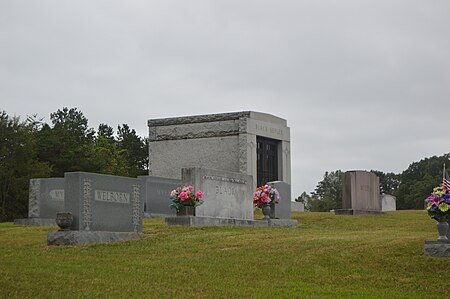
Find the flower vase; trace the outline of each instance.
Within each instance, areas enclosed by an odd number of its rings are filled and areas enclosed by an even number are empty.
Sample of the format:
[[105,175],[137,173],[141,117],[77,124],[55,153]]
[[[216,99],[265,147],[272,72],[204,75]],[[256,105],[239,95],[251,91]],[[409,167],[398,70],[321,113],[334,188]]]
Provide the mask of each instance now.
[[266,204],[265,204],[261,206],[262,211],[263,215],[264,215],[263,220],[269,220],[270,218],[271,209],[270,205]]
[[56,217],[55,221],[58,226],[60,227],[59,231],[69,231],[73,221],[73,217],[72,213],[68,212],[58,212],[60,213],[56,213]]
[[195,216],[195,206],[189,205],[181,205],[177,211],[177,216]]
[[449,241],[449,239],[447,237],[449,229],[449,223],[446,221],[441,221],[437,223],[437,229],[439,234],[438,241]]
[[[447,236],[449,239],[450,241],[450,229],[447,231]],[[449,228],[450,226],[450,219],[448,219],[447,222],[449,224]]]
[[275,204],[271,204],[270,207],[270,213],[269,215],[271,219],[275,219],[276,218],[275,213]]

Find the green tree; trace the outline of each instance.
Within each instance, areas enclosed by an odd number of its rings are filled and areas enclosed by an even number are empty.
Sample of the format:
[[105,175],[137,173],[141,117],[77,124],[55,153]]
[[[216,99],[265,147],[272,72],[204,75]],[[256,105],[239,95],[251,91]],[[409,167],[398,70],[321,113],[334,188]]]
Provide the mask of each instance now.
[[321,199],[320,199],[314,195],[312,195],[305,205],[305,210],[313,212],[327,212],[331,210],[336,209],[336,203],[332,199],[328,197]]
[[297,202],[306,203],[311,197],[312,196],[308,195],[304,190],[304,192],[294,200]]
[[95,139],[95,144],[93,158],[93,164],[94,162],[99,173],[115,175],[126,176],[130,175],[130,167],[126,158],[125,151],[118,148],[115,140],[111,140],[104,136],[100,135]]
[[320,201],[318,202],[312,202],[310,205],[312,209],[316,210],[316,208],[322,211],[328,211],[332,209],[341,208],[342,206],[342,171],[340,170],[329,172],[325,172],[323,180],[318,183],[315,191],[311,193],[314,200],[311,201]]
[[98,132],[98,136],[101,136],[112,142],[115,142],[114,131],[114,129],[106,124],[103,124],[103,123],[99,125]]
[[122,126],[118,126],[117,142],[119,149],[124,150],[125,157],[130,167],[130,173],[129,175],[134,177],[140,175],[144,175],[148,173],[148,140],[143,138],[139,137],[134,129],[130,129],[127,124],[123,124]]
[[93,162],[94,144],[94,130],[88,127],[88,121],[81,111],[74,108],[68,109],[66,107],[50,115],[53,126],[51,128],[48,124],[44,124],[37,134],[39,145],[39,150],[38,154],[39,160],[48,162],[53,168],[52,176],[62,177],[64,172],[73,171],[90,171],[95,172],[98,170]]
[[18,117],[10,118],[4,111],[0,113],[0,221],[9,221],[15,218],[22,218],[27,216],[28,204],[28,194],[29,178],[47,177],[51,171],[50,167],[47,163],[37,161],[36,156],[37,151],[35,133],[40,123],[30,118],[23,123]]
[[62,131],[70,133],[72,139],[80,143],[84,143],[92,141],[95,133],[93,129],[88,127],[88,119],[84,116],[82,112],[77,110],[77,108],[73,108],[69,109],[65,107],[61,110],[57,110],[57,112],[49,114],[53,125],[53,129]]
[[397,209],[424,209],[424,199],[432,192],[433,188],[441,184],[442,182],[443,168],[443,164],[450,165],[450,154],[447,153],[439,157],[435,156],[423,159],[421,161],[410,164],[408,168],[400,174],[400,185],[394,193],[397,199]]
[[134,129],[130,129],[128,125],[119,126],[117,140],[114,135],[114,130],[106,124],[100,124],[97,136],[94,130],[88,126],[88,121],[81,111],[74,108],[64,108],[51,114],[51,125],[44,123],[34,115],[23,121],[16,117],[10,118],[4,111],[0,111],[0,221],[10,220],[21,217],[26,217],[28,208],[28,199],[29,179],[54,176],[60,177],[69,171],[84,171],[135,177],[135,176],[148,173],[148,140],[137,135]]
[[394,194],[394,193],[398,188],[400,184],[400,175],[393,173],[384,173],[380,171],[372,170],[371,171],[371,172],[378,176],[380,181],[380,192],[386,194]]
[[37,134],[39,145],[39,150],[38,154],[39,160],[48,162],[53,167],[52,176],[62,177],[65,172],[76,171],[84,171],[135,177],[148,173],[148,141],[138,136],[135,131],[125,124],[118,127],[117,139],[112,128],[106,124],[100,123],[97,136],[94,130],[88,126],[88,120],[82,113],[75,108],[68,109],[66,107],[50,115],[52,126],[44,123]]

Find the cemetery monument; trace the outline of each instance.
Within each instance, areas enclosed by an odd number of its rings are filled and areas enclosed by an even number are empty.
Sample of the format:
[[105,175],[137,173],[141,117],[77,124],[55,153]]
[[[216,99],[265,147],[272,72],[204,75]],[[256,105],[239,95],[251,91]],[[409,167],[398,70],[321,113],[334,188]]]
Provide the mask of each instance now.
[[24,225],[51,226],[56,225],[55,220],[56,213],[62,211],[64,208],[64,178],[38,178],[36,179],[30,179],[29,190],[29,205],[28,218],[22,219],[15,219],[13,223]]
[[[227,172],[234,177],[240,175],[246,176],[246,190],[255,190],[257,186],[263,185],[269,182],[282,182],[284,195],[282,201],[290,202],[291,195],[290,140],[290,130],[286,120],[269,114],[250,111],[156,119],[148,120],[149,134],[149,175],[186,181],[181,174],[181,168],[200,168]],[[280,212],[283,218],[290,219],[290,203],[280,208]],[[222,217],[225,212],[217,208],[214,217]],[[250,214],[248,207],[243,212],[246,216],[240,219],[249,220]],[[206,210],[208,198],[205,194],[205,207],[199,207],[199,211]],[[250,193],[248,197],[250,202],[252,197]],[[207,179],[201,184],[206,184]],[[214,194],[210,189],[209,194]]]
[[395,211],[396,209],[396,197],[388,194],[381,194],[382,211],[384,212],[387,211]]
[[297,226],[298,222],[289,218],[285,219],[271,219],[267,221],[257,220],[253,220],[253,208],[252,195],[254,191],[252,187],[252,176],[239,173],[212,169],[200,168],[182,168],[182,178],[183,184],[193,186],[195,190],[203,190],[204,200],[204,204],[196,208],[195,216],[169,217],[165,219],[168,225],[210,226]]
[[336,210],[336,214],[350,215],[365,214],[383,214],[382,209],[379,184],[379,178],[374,173],[366,171],[346,171],[343,177],[343,186],[342,209]]
[[294,212],[304,212],[305,210],[305,206],[303,202],[291,202],[291,211]]
[[290,129],[287,125],[286,120],[272,115],[250,111],[241,112],[157,119],[148,120],[149,134],[149,175],[177,179],[181,179],[181,168],[199,167],[239,173],[253,176],[252,184],[254,188],[271,181],[281,181],[291,184]]
[[133,178],[82,172],[73,172],[65,173],[64,180],[65,199],[64,206],[64,214],[73,216],[73,220],[68,229],[48,233],[47,240],[49,245],[65,245],[107,242],[137,238],[142,230],[142,223],[143,205],[141,197],[141,180]]
[[162,217],[173,216],[175,215],[175,211],[169,208],[170,201],[169,196],[170,192],[174,189],[181,185],[181,180],[173,179],[151,176],[140,176],[138,177],[141,181],[142,189],[141,193],[144,204],[144,217],[152,218],[155,217]]

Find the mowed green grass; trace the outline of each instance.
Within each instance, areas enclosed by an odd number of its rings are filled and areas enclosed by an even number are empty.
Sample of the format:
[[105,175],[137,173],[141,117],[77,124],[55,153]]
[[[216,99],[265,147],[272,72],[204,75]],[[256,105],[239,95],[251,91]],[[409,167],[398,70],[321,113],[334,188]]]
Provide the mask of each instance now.
[[301,223],[297,228],[278,227],[268,228],[238,227],[167,227],[162,219],[145,219],[143,239],[115,243],[78,246],[46,246],[46,234],[55,227],[30,227],[0,223],[0,298],[7,298],[117,298],[352,298],[450,298],[450,259],[423,256],[424,241],[438,238],[435,223],[423,211],[395,211],[382,216],[337,216],[331,213],[293,213],[293,217]]

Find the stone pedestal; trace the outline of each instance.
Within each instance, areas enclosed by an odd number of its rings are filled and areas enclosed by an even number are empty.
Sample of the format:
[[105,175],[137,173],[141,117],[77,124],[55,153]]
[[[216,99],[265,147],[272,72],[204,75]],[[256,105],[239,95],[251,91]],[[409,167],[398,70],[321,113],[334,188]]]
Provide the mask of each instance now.
[[450,258],[450,241],[425,241],[424,250],[424,255],[427,256],[445,257]]
[[263,220],[236,219],[230,218],[203,217],[195,216],[183,216],[181,217],[169,217],[165,218],[166,224],[171,225],[199,226],[261,226],[265,227],[270,226],[285,226],[294,227],[298,226],[298,221],[289,219],[271,219],[267,221]]

